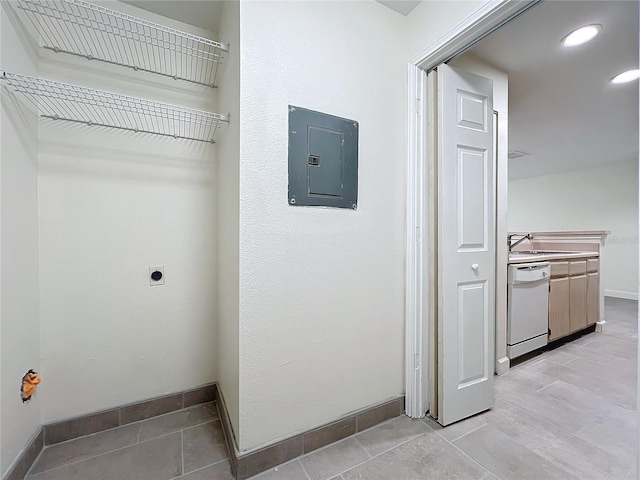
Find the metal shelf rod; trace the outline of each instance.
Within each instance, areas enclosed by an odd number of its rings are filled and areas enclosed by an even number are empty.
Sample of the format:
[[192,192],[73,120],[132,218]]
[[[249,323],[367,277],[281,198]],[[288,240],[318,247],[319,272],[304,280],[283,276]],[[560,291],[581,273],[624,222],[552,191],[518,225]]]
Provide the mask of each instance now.
[[213,143],[216,132],[222,124],[229,122],[229,115],[221,114],[188,108],[64,83],[50,80],[5,72],[0,72],[0,80],[4,81],[16,92],[24,96],[38,108],[41,116],[48,118],[132,131]]
[[53,51],[71,54],[160,75],[204,85],[215,86],[217,70],[225,52],[229,52],[229,45],[184,32],[81,0],[18,0],[17,5],[37,29],[44,47]]

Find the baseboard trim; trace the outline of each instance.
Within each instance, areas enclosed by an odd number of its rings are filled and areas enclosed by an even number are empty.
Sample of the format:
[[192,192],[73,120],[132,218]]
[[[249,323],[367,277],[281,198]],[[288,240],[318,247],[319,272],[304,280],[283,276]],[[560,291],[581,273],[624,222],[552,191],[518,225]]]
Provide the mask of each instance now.
[[2,480],[23,480],[29,470],[44,447],[44,430],[42,426],[40,426],[28,441],[25,448],[21,452],[2,478]]
[[226,443],[233,477],[234,475],[235,478],[238,470],[238,460],[239,452],[233,431],[232,425],[225,401],[221,391],[220,386],[216,383],[215,394],[215,399]]
[[216,400],[228,447],[233,476],[237,480],[244,480],[315,450],[372,427],[391,418],[396,417],[404,413],[405,396],[403,395],[348,414],[335,420],[307,430],[275,442],[246,451],[240,452],[237,448],[224,398],[218,385],[216,389]]
[[44,425],[44,445],[50,445],[132,423],[186,408],[215,400],[215,383],[210,383],[202,386],[149,399],[98,412]]
[[604,289],[604,297],[610,297],[623,299],[634,300],[639,300],[639,296],[638,292],[634,292],[620,291]]
[[496,373],[498,375],[502,375],[508,372],[510,368],[510,359],[506,356],[499,359],[498,358]]

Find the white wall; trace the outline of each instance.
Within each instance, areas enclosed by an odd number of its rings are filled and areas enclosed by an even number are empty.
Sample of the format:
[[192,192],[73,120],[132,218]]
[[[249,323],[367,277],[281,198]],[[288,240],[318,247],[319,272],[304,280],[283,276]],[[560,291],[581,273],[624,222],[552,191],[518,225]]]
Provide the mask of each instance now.
[[469,52],[450,61],[451,66],[462,68],[493,80],[493,108],[498,114],[498,136],[496,178],[496,265],[504,267],[496,269],[496,322],[495,335],[496,347],[495,351],[496,371],[503,373],[508,361],[507,351],[507,275],[508,249],[506,245],[507,227],[508,181],[508,74]]
[[218,305],[217,314],[219,326],[217,349],[218,356],[217,361],[218,372],[216,376],[219,382],[234,431],[237,435],[239,424],[239,251],[239,226],[240,214],[239,210],[240,128],[240,2],[228,1],[223,4],[219,36],[230,44],[230,52],[223,66],[219,87],[221,93],[219,107],[221,112],[231,113],[231,122],[219,137],[217,162],[218,196]]
[[[19,392],[22,376],[31,368],[40,371],[40,337],[38,315],[38,266],[37,115],[30,106],[17,101],[14,95],[2,91],[2,109],[0,116],[0,351],[0,477],[4,474],[16,459],[40,425],[41,407],[44,393],[40,390],[29,403],[23,404]],[[13,3],[3,2],[0,6],[0,64],[7,72],[37,75],[37,55],[20,23],[16,22]]]
[[[404,270],[406,59],[402,54],[406,18],[374,2],[290,2],[250,1],[241,3],[241,80],[240,259],[240,450],[249,449],[335,418],[351,411],[404,393]],[[357,210],[296,207],[287,205],[287,132],[289,104],[359,121],[359,194]]]
[[[216,323],[215,319],[217,235],[216,224],[217,211],[215,147],[210,144],[67,123],[41,120],[40,127],[39,167],[41,331],[43,388],[43,424],[216,381]],[[43,51],[40,65],[42,77],[201,109],[216,108],[217,90],[70,56]],[[149,286],[149,266],[165,265],[165,286]],[[158,17],[124,4],[111,7],[155,21]],[[202,34],[199,30],[161,18],[161,23]]]
[[625,292],[637,295],[638,289],[638,160],[624,162],[577,170],[564,173],[509,182],[509,203],[508,226],[510,231],[602,230],[611,230],[603,249],[601,265],[601,277],[605,291]]

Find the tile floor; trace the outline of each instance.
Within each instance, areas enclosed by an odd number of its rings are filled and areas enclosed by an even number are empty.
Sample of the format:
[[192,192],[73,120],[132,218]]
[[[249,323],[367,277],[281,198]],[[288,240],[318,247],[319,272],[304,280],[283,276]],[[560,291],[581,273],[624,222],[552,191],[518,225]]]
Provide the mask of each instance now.
[[[515,366],[505,375],[496,379],[496,405],[492,410],[445,428],[430,420],[412,420],[403,415],[258,476],[253,480],[421,480],[470,479],[485,480],[598,479],[607,480],[636,478],[637,438],[636,394],[637,302],[607,298],[605,305],[606,330],[604,334],[588,334],[572,342],[529,358]],[[188,480],[225,480],[232,479],[217,411],[213,403],[199,406],[48,447],[40,455],[26,479],[33,480],[166,480],[177,478]]]

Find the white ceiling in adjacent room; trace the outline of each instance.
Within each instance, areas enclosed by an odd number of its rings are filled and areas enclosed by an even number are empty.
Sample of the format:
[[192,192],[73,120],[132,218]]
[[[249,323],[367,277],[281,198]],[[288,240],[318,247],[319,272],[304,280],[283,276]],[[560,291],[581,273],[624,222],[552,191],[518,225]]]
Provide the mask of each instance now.
[[219,23],[222,5],[221,0],[123,0],[123,2],[159,15],[191,25],[205,29],[211,32],[217,33],[219,28]]
[[[638,157],[638,81],[616,86],[610,83],[611,78],[624,71],[638,67],[638,2],[618,1],[551,1],[542,3],[478,43],[469,51],[509,73],[509,150],[529,153],[509,160],[510,180],[550,174],[610,162],[627,161]],[[597,23],[603,27],[594,40],[569,49],[561,44],[564,37],[579,27]]]
[[420,4],[421,0],[375,0],[379,3],[382,4],[395,11],[405,16],[409,14],[416,6]]

